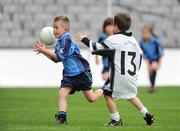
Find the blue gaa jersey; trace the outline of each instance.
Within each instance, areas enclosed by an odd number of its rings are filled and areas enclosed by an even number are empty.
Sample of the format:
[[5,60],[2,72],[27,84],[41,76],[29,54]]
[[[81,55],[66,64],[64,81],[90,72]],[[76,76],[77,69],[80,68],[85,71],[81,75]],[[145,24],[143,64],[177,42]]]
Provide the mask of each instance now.
[[69,32],[67,32],[62,35],[62,36],[59,37],[55,47],[55,52],[57,56],[58,60],[58,62],[62,62],[64,67],[63,74],[65,76],[74,76],[84,72],[90,70],[90,68],[89,64],[86,59],[83,58],[80,53],[80,50],[76,43]]
[[[108,57],[102,56],[103,68],[109,69],[109,62]],[[104,40],[109,36],[107,34],[103,32],[104,33],[101,33],[98,39],[99,44],[100,42],[104,42]]]
[[162,57],[164,54],[163,49],[162,49],[160,41],[158,37],[156,36],[154,36],[152,35],[149,42],[148,43],[146,42],[142,39],[140,43],[140,46],[143,52],[144,58],[149,60],[150,61],[158,61],[160,57]]

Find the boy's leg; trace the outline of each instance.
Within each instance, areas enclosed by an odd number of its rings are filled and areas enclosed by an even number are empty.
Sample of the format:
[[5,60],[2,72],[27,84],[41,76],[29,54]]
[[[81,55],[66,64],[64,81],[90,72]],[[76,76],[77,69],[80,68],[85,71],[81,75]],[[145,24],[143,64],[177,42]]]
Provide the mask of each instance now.
[[68,87],[63,87],[59,89],[58,96],[58,109],[59,109],[58,113],[55,114],[55,118],[56,118],[58,123],[61,124],[62,124],[66,123],[67,111],[67,96],[68,96],[72,89]]
[[133,98],[129,99],[129,100],[140,112],[142,114],[148,125],[152,125],[150,124],[154,123],[154,116],[150,114],[146,107],[145,107],[139,99],[140,98],[137,97]]
[[154,92],[155,89],[155,84],[156,74],[156,70],[152,70],[150,73],[150,77],[151,87]]
[[115,102],[113,98],[111,97],[113,96],[108,96],[104,95],[104,96],[106,103],[107,106],[110,113],[111,114],[118,112],[117,111],[116,103]]
[[154,84],[155,86],[155,82],[156,72],[154,71],[152,62],[148,61],[147,62],[148,70],[150,83],[151,85],[149,88],[149,92],[151,93],[155,91]]
[[60,88],[58,94],[58,107],[59,111],[62,111],[66,112],[67,110],[67,97],[71,91],[72,89],[68,87],[62,87],[64,88]]
[[96,102],[95,101],[99,99],[97,98],[100,98],[103,94],[103,90],[101,89],[97,89],[97,90],[93,92],[93,91],[91,88],[90,90],[84,91],[83,92],[87,100],[92,103],[92,102]]
[[110,126],[121,126],[123,124],[120,118],[119,112],[117,111],[117,107],[115,101],[112,97],[113,96],[105,95],[104,96],[106,103],[107,106],[109,111],[111,120],[107,125]]
[[[132,98],[128,100],[139,110],[143,109],[144,107],[144,106],[140,100],[138,99],[140,98],[134,97],[136,98]],[[146,112],[144,113],[147,113],[147,109]]]
[[[106,101],[107,106],[109,110],[111,119],[111,122],[108,123],[109,126],[115,126],[122,125],[122,121],[120,119],[119,112],[117,110],[116,104],[114,100],[111,96],[104,96],[104,97]],[[83,91],[84,94],[86,98],[89,102],[94,102],[100,97],[103,95],[103,91],[102,89],[98,89],[94,92],[93,92],[92,88],[91,90],[85,91]]]
[[110,114],[111,120],[108,124],[105,125],[112,126],[119,126],[123,125],[123,124],[120,118],[119,112],[117,111],[117,107],[115,101],[112,97],[112,90],[110,88],[110,79],[108,78],[104,84],[103,87],[102,86],[104,96],[106,103],[107,106]]
[[102,73],[102,79],[106,81],[109,77],[109,71],[106,71]]
[[157,71],[159,68],[159,63],[157,62],[153,62],[149,65],[151,66],[151,71],[149,71],[149,75],[151,84],[150,92],[155,92],[156,90],[155,83]]

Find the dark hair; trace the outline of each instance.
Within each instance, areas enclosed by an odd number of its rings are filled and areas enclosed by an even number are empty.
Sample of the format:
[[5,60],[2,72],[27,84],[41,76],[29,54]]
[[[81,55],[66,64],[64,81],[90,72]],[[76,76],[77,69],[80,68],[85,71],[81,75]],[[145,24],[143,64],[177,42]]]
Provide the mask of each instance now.
[[110,25],[113,25],[113,19],[109,17],[105,19],[103,25],[103,27],[102,27],[104,34],[105,32],[105,28]]
[[54,18],[54,22],[61,21],[64,23],[67,29],[68,32],[70,29],[70,22],[68,17],[66,16],[58,16]]
[[115,15],[114,18],[114,25],[116,25],[118,29],[122,32],[125,32],[130,28],[131,24],[131,18],[129,14],[125,13],[119,13]]

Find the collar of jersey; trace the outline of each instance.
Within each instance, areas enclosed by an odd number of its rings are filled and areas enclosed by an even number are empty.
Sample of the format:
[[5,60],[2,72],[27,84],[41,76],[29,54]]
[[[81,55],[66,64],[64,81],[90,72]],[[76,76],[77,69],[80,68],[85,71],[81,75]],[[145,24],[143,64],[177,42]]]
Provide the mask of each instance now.
[[114,33],[114,36],[116,34],[120,34],[128,36],[132,36],[132,32],[116,32],[118,33]]
[[69,32],[63,32],[65,33],[58,38],[60,40],[64,38],[65,36],[69,34]]

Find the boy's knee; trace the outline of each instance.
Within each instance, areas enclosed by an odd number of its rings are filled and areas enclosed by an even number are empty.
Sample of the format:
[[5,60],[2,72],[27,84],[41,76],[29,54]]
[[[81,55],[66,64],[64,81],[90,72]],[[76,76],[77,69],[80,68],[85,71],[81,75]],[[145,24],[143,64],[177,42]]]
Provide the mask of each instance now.
[[61,98],[66,98],[68,96],[69,92],[67,88],[61,88],[60,90],[59,88],[59,93],[58,93],[60,98],[63,99]]
[[137,100],[137,97],[132,98],[128,99],[127,100],[127,101],[132,102]]
[[88,100],[87,98],[88,102],[92,103],[96,101],[96,99],[92,98],[88,98]]

